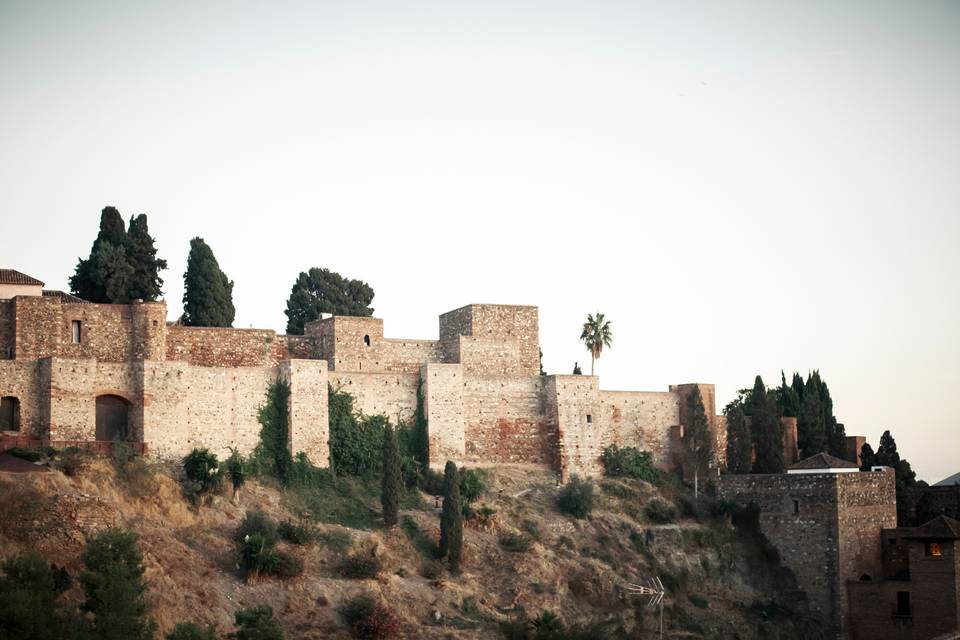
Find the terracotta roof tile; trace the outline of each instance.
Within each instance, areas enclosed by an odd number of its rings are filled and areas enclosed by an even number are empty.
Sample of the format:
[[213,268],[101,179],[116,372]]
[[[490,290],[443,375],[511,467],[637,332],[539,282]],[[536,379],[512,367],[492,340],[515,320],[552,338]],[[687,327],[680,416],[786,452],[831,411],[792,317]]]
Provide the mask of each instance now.
[[58,297],[62,303],[79,303],[90,304],[90,302],[81,298],[65,292],[57,290],[43,290],[41,294],[45,297]]
[[826,453],[819,453],[798,462],[788,468],[790,470],[817,469],[844,468],[859,468],[855,463],[832,456]]
[[0,284],[42,286],[45,284],[38,280],[20,272],[12,269],[0,269]]

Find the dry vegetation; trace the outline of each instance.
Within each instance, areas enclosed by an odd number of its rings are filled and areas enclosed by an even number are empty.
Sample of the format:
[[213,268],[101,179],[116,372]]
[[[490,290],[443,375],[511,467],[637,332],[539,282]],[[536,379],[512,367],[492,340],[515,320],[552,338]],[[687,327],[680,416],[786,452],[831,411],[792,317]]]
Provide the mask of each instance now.
[[[704,500],[699,509],[690,507],[689,494],[678,483],[657,487],[640,480],[604,480],[597,483],[596,507],[587,519],[575,519],[557,512],[554,474],[537,468],[502,466],[489,468],[489,489],[473,506],[479,513],[466,523],[463,574],[453,577],[432,556],[440,520],[432,496],[407,500],[399,525],[388,532],[376,525],[377,484],[348,479],[315,493],[294,493],[253,481],[244,486],[237,506],[226,495],[215,496],[198,510],[184,499],[173,469],[157,468],[155,474],[133,473],[119,476],[108,461],[94,459],[70,476],[59,472],[0,475],[0,558],[32,547],[75,574],[86,535],[109,526],[122,526],[137,532],[145,561],[151,615],[164,633],[183,620],[214,624],[221,635],[232,628],[235,609],[269,603],[289,638],[351,637],[340,610],[349,599],[366,592],[391,605],[399,617],[402,638],[503,638],[501,626],[523,615],[532,618],[554,611],[565,625],[593,625],[592,637],[656,637],[657,611],[644,608],[645,599],[627,593],[624,586],[658,574],[671,591],[665,602],[665,637],[750,638],[820,637],[801,611],[788,611],[782,603],[791,601],[789,575],[764,556],[750,536],[739,535],[714,501]],[[303,574],[290,579],[258,577],[245,581],[237,562],[233,536],[246,511],[259,508],[277,520],[315,526],[316,540],[300,546],[281,541],[278,548],[303,560]],[[346,557],[373,558],[381,570],[375,579],[344,578]],[[655,498],[677,514],[674,521],[657,509],[647,509]],[[76,586],[66,597],[77,601],[82,596]]]

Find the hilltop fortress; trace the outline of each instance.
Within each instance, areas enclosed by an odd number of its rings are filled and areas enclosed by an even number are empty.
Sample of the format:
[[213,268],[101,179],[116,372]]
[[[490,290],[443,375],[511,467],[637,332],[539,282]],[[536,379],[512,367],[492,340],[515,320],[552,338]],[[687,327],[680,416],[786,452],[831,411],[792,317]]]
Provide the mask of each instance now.
[[[290,436],[293,453],[303,451],[318,465],[328,464],[328,385],[354,395],[356,408],[367,414],[384,414],[395,422],[413,417],[420,387],[428,424],[431,465],[442,465],[444,461],[542,464],[554,468],[565,481],[571,474],[598,475],[602,450],[611,443],[650,451],[658,467],[673,468],[679,461],[685,398],[695,384],[672,385],[665,391],[601,391],[597,376],[540,375],[537,307],[471,304],[439,316],[439,340],[386,339],[383,320],[371,317],[329,317],[307,324],[304,336],[278,335],[271,330],[185,327],[166,322],[166,303],[92,304],[58,292],[43,292],[39,280],[32,288],[10,286],[0,305],[0,387],[7,431],[56,443],[124,438],[145,444],[151,456],[177,458],[200,446],[224,455],[231,446],[248,453],[259,440],[257,413],[270,383],[279,377],[290,382]],[[715,411],[714,385],[698,384],[722,464],[726,431]]]

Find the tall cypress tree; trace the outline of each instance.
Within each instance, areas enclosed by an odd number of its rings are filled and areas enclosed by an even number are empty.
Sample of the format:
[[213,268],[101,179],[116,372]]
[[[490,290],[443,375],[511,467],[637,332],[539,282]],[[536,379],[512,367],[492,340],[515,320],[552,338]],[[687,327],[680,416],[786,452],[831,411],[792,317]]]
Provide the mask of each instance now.
[[728,433],[727,440],[727,469],[729,473],[740,474],[749,473],[752,465],[753,449],[753,443],[741,402],[735,401],[727,406],[724,411],[726,416]]
[[157,258],[153,238],[149,235],[146,215],[131,218],[129,234],[125,229],[123,219],[115,207],[105,207],[101,213],[100,230],[87,259],[80,259],[70,280],[71,293],[91,302],[126,304],[135,299],[156,300],[161,294],[162,279],[158,275],[159,271],[166,268],[166,261]]
[[448,460],[445,467],[443,490],[444,500],[441,516],[440,557],[447,556],[452,573],[458,572],[462,551],[462,510],[458,471],[454,462]]
[[167,268],[166,260],[158,258],[154,239],[149,235],[147,217],[144,213],[130,219],[126,246],[128,259],[133,271],[132,279],[127,294],[130,300],[140,299],[146,301],[156,301],[162,294],[163,279],[158,275],[160,271]]
[[89,301],[99,303],[111,302],[107,297],[106,288],[102,279],[102,271],[116,259],[112,255],[110,260],[102,260],[101,253],[107,245],[114,250],[124,247],[126,243],[126,233],[123,220],[118,210],[111,206],[107,206],[101,211],[100,226],[98,236],[94,241],[88,258],[79,260],[74,273],[69,280],[72,294]]
[[756,456],[753,467],[753,473],[781,473],[784,469],[783,446],[783,430],[778,413],[774,394],[768,392],[759,374],[755,380],[755,384],[751,394],[753,406],[753,415],[751,421],[751,429],[756,447]]
[[876,455],[869,443],[865,442],[861,448],[860,455],[861,463],[860,467],[861,471],[870,471],[872,466],[876,465]]
[[685,414],[687,424],[685,428],[683,442],[686,450],[688,463],[693,469],[695,480],[708,473],[709,466],[713,459],[713,441],[705,411],[699,386],[694,385],[693,389],[686,399]]
[[391,527],[397,524],[398,520],[399,503],[402,479],[399,450],[395,432],[389,421],[385,426],[383,447],[381,500],[385,527]]
[[777,403],[781,416],[792,417],[798,417],[800,408],[800,398],[797,392],[792,386],[787,384],[784,372],[781,370],[781,385],[777,390]]
[[220,268],[212,250],[201,237],[197,237],[191,240],[186,272],[184,273],[183,316],[183,323],[189,326],[216,327],[231,327],[235,316],[235,310],[232,299],[233,283]]
[[805,458],[827,450],[827,440],[823,422],[823,414],[821,404],[821,395],[815,385],[814,379],[810,376],[806,386],[798,417],[798,446],[803,452]]

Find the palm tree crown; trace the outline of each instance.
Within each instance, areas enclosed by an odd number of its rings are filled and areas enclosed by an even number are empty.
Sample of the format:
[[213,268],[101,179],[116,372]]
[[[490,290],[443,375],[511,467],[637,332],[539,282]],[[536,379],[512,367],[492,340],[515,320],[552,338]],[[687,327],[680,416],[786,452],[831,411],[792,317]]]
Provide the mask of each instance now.
[[583,325],[582,332],[580,338],[590,353],[591,355],[591,375],[594,375],[594,360],[600,357],[604,346],[611,347],[612,335],[611,322],[605,319],[604,313],[597,312],[596,314],[588,314],[587,319]]

